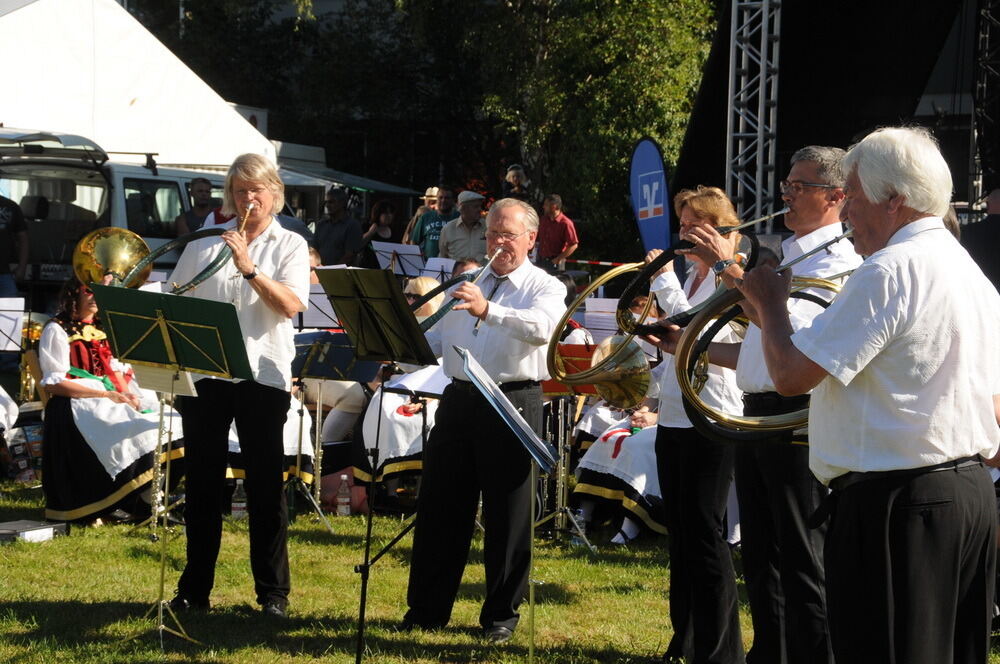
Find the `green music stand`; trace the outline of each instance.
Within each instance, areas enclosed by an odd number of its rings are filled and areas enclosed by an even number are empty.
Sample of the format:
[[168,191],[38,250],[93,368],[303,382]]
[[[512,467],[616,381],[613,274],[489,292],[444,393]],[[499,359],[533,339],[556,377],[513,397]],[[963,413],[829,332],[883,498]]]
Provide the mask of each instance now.
[[[187,297],[92,284],[91,288],[101,312],[104,328],[116,357],[123,362],[166,369],[172,372],[170,395],[171,401],[181,372],[192,372],[223,378],[253,379],[235,308],[232,304]],[[154,460],[152,539],[160,541],[160,581],[157,601],[142,618],[147,619],[155,610],[162,651],[164,631],[197,644],[203,645],[188,635],[165,599],[166,548],[169,538],[163,481],[160,471],[160,460],[165,454],[163,430],[165,399],[161,393],[160,404],[160,424],[157,456]],[[166,451],[165,485],[170,483],[170,454]],[[164,621],[164,611],[173,619],[176,629],[167,626]],[[161,518],[163,535],[158,537],[155,530]]]

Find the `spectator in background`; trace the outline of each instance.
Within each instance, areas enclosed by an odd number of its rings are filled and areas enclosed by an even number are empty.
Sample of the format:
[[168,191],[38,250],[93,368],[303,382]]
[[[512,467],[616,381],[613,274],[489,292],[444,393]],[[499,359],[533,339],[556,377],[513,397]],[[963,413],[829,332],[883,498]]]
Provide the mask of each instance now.
[[[25,281],[29,250],[29,243],[26,223],[20,206],[12,200],[0,195],[0,297],[14,297],[17,293],[17,283]],[[12,274],[10,270],[10,263],[16,263],[16,268]]]
[[415,211],[411,217],[403,233],[402,240],[402,244],[413,244],[412,237],[411,239],[413,229],[417,221],[425,214],[433,210],[434,209],[426,205],[420,205]]
[[482,215],[484,197],[475,191],[467,190],[459,193],[458,200],[459,218],[450,221],[442,228],[439,240],[439,257],[457,259],[463,257],[474,257],[478,263],[485,261],[486,245],[486,225]]
[[452,190],[442,186],[438,191],[438,208],[425,214],[416,221],[411,236],[411,243],[421,247],[425,259],[439,256],[439,242],[441,231],[447,222],[458,217],[459,213],[455,208],[455,198]]
[[578,248],[578,238],[573,221],[562,212],[562,198],[557,194],[548,194],[543,201],[543,214],[541,218],[537,246],[538,250],[536,264],[551,273],[564,269],[564,261]]
[[191,198],[191,209],[184,211],[174,219],[175,230],[178,237],[194,232],[202,227],[208,214],[213,210],[212,191],[212,183],[206,178],[198,177],[191,180],[189,191]]
[[530,182],[522,166],[518,164],[513,164],[508,167],[504,180],[501,198],[514,198],[526,202],[531,203],[531,198],[529,188]]
[[370,218],[370,225],[368,229],[362,236],[362,257],[359,263],[362,267],[371,268],[379,268],[378,260],[374,250],[371,245],[371,241],[395,242],[393,224],[396,215],[394,206],[389,200],[380,200],[372,208]]
[[349,215],[347,206],[348,196],[346,190],[336,187],[331,187],[326,196],[326,206],[327,214],[318,220],[315,227],[315,243],[325,265],[352,264],[357,253],[362,245],[362,234],[359,222]]
[[438,200],[439,188],[434,186],[426,188],[423,200],[425,205],[428,209],[433,210],[438,209]]

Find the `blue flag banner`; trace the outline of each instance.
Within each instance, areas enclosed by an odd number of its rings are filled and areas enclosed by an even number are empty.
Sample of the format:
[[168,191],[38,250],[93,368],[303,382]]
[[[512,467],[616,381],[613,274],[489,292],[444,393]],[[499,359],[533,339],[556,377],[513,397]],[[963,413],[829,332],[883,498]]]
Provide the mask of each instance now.
[[645,251],[668,248],[670,243],[670,225],[669,200],[665,170],[661,152],[657,143],[651,138],[646,137],[638,141],[632,153],[630,173],[630,190],[632,206]]

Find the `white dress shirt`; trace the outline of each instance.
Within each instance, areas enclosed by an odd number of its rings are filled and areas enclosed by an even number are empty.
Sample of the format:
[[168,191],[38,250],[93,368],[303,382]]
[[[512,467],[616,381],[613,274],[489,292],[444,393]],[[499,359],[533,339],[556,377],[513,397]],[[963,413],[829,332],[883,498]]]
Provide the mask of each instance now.
[[791,338],[794,346],[829,373],[813,391],[809,419],[810,467],[823,483],[849,471],[878,471],[917,468],[977,454],[992,457],[1000,443],[1000,431],[995,420],[992,396],[1000,393],[1000,347],[995,338],[1000,325],[1000,295],[937,217],[928,217],[905,225],[892,236],[886,247],[870,256],[852,275],[832,305]]
[[[288,391],[291,387],[291,364],[295,354],[293,321],[270,308],[237,269],[231,259],[214,275],[186,295],[208,300],[234,303],[254,378],[259,383]],[[308,303],[310,266],[306,241],[298,234],[284,229],[274,217],[267,228],[249,244],[248,251],[259,272],[291,289],[305,307]],[[219,236],[213,236],[195,241],[187,245],[168,281],[180,284],[188,283],[214,258],[225,244]],[[233,219],[224,226],[227,230],[236,227],[237,220]]]
[[[737,386],[744,392],[749,393],[774,392],[774,387],[764,360],[760,327],[750,324],[742,344],[736,369]],[[854,269],[861,264],[862,258],[855,252],[851,241],[844,239],[791,267],[794,276],[826,278]],[[783,262],[789,262],[844,233],[841,223],[835,223],[820,228],[800,238],[791,237],[782,242]],[[788,298],[788,309],[791,325],[796,331],[806,326],[823,310],[821,306],[805,299]],[[806,289],[829,302],[835,294],[822,289]]]
[[502,279],[491,270],[479,283],[479,287],[490,302],[487,315],[481,323],[466,311],[450,311],[427,334],[427,340],[436,356],[442,357],[444,372],[450,378],[468,380],[463,370],[464,362],[452,346],[465,347],[497,383],[547,379],[546,347],[565,308],[566,287],[558,280],[526,260]]
[[[650,287],[666,317],[686,311],[710,297],[716,290],[714,275],[709,271],[708,275],[699,285],[695,292],[690,292],[694,279],[694,265],[692,261],[688,266],[688,275],[683,288],[674,271],[669,271],[662,274],[653,281]],[[684,411],[683,402],[675,371],[675,357],[666,353],[660,366],[663,366],[659,393],[658,422],[660,426],[675,428],[688,428],[692,426]],[[707,404],[726,413],[742,414],[741,392],[737,389],[734,370],[709,364],[707,381],[699,396]],[[713,340],[725,343],[736,343],[738,339],[727,326]]]

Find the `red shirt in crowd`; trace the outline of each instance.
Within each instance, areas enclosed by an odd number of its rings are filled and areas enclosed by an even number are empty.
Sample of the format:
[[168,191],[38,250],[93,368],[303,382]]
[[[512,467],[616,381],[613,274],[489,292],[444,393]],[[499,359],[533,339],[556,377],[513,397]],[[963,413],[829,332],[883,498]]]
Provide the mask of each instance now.
[[546,215],[541,217],[537,240],[539,257],[546,259],[551,259],[563,252],[567,247],[579,243],[578,238],[573,221],[560,211],[554,219]]

